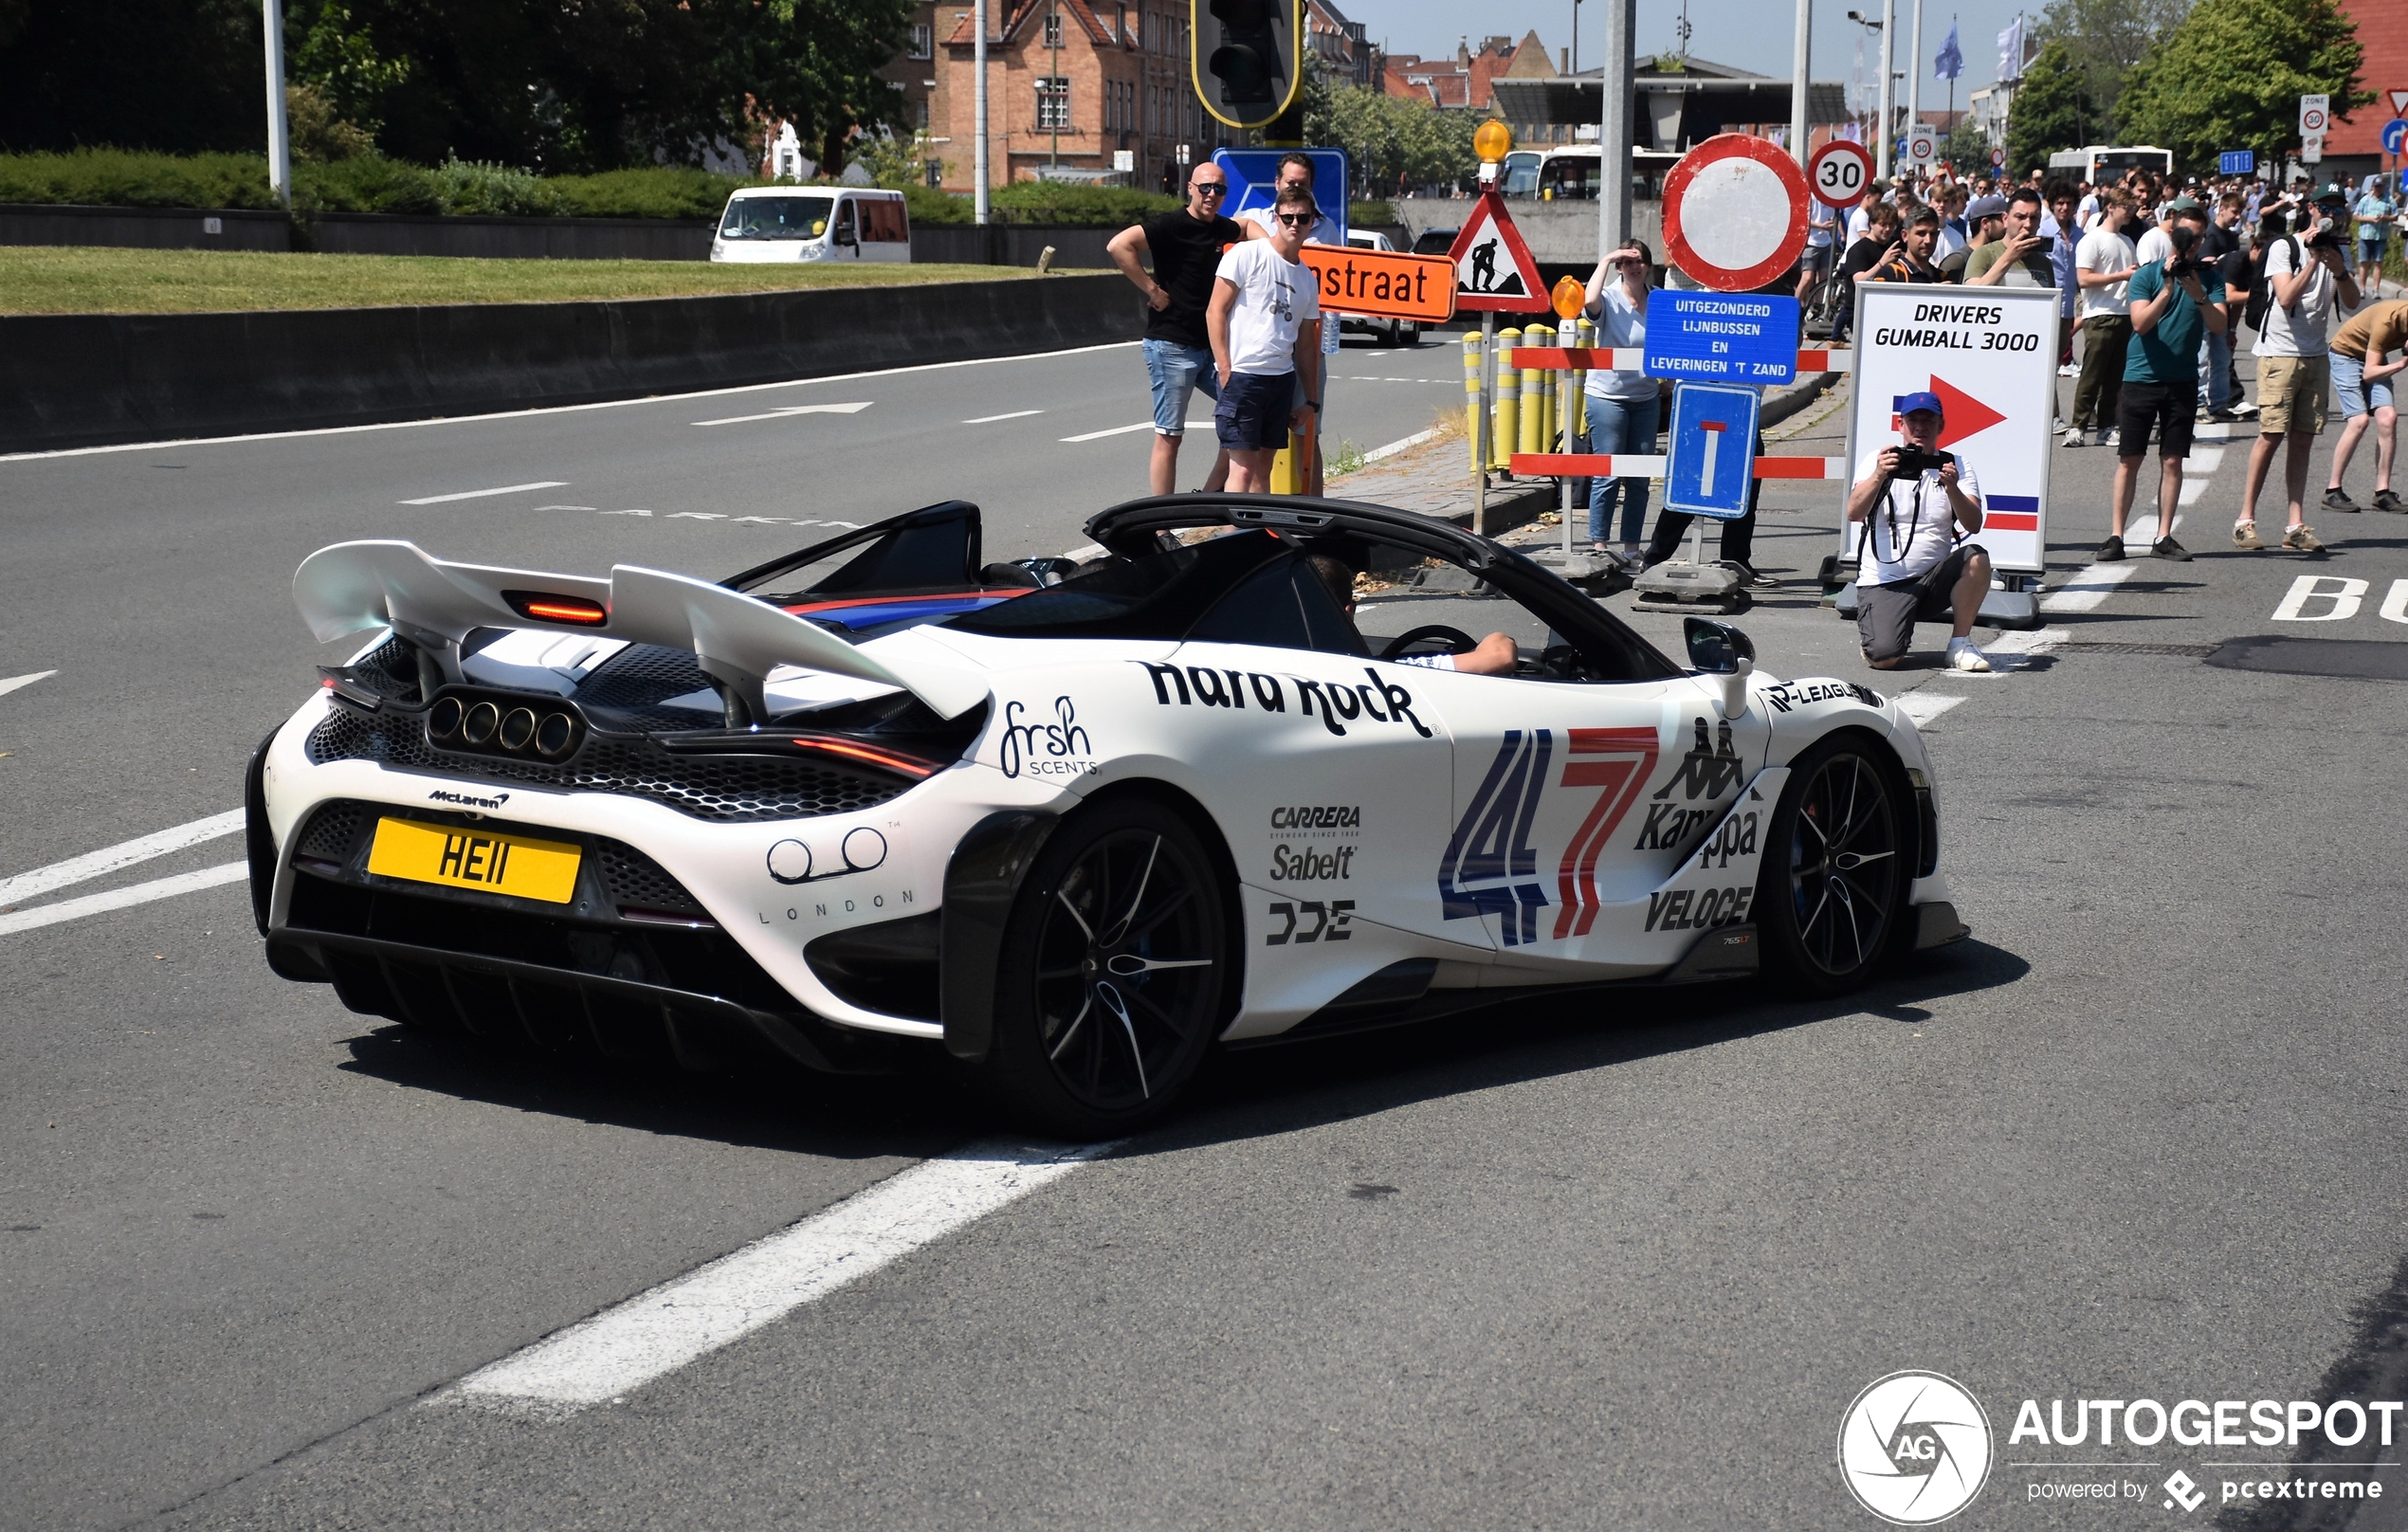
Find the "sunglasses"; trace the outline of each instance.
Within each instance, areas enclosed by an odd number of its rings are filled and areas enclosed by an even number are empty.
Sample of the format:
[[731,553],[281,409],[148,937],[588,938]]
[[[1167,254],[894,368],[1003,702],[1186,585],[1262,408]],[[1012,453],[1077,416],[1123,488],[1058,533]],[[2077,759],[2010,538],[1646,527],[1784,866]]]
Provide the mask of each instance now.
[[1191,184],[1191,189],[1195,194],[1216,196],[1225,195],[1229,189],[1226,183],[1211,183],[1195,182]]
[[1288,228],[1299,228],[1309,227],[1316,222],[1317,215],[1312,213],[1280,213],[1275,215],[1280,223]]

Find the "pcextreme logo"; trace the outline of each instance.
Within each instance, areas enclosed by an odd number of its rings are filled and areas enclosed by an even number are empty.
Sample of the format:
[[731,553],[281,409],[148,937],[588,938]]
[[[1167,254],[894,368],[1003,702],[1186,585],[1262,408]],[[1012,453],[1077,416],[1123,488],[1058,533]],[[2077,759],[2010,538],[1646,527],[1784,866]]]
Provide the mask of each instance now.
[[1861,1391],[1844,1413],[1838,1437],[1837,1459],[1850,1491],[1868,1511],[1891,1524],[1920,1527],[1947,1520],[1972,1502],[1981,1490],[1992,1465],[1993,1440],[1985,1413],[1967,1389],[1942,1374],[1909,1369],[1886,1376]]

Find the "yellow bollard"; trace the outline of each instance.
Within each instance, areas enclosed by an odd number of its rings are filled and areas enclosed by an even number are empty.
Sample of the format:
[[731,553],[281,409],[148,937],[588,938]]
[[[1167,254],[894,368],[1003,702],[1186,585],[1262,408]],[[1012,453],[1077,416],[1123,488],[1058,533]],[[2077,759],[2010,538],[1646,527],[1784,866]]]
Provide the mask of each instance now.
[[1481,400],[1482,339],[1480,332],[1472,331],[1463,336],[1468,447],[1470,461],[1475,474],[1480,470],[1480,438],[1479,433]]
[[1496,411],[1493,429],[1491,467],[1507,470],[1511,454],[1519,449],[1521,410],[1520,370],[1508,364],[1510,353],[1519,344],[1522,333],[1517,327],[1497,331]]
[[[1521,450],[1527,452],[1545,451],[1552,433],[1553,392],[1550,375],[1543,368],[1523,368],[1521,377],[1523,407]],[[1553,347],[1555,338],[1553,328],[1543,323],[1533,323],[1524,329],[1523,344],[1529,348]]]
[[[1585,415],[1585,382],[1587,369],[1570,374],[1572,402],[1574,412],[1568,434],[1584,434],[1587,429]],[[1577,322],[1575,345],[1583,349],[1594,349],[1598,337],[1596,324],[1583,315]]]

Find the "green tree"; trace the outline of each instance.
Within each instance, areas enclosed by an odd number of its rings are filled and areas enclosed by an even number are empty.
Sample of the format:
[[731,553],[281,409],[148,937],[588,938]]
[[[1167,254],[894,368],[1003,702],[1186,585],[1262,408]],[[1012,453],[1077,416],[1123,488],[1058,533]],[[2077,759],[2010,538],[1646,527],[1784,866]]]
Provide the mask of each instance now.
[[2364,57],[2352,21],[2330,0],[2204,0],[2132,71],[2119,112],[2125,141],[2151,143],[2173,150],[2179,166],[2210,165],[2222,149],[2254,148],[2270,160],[2297,143],[2297,99],[2302,94],[2328,94],[2336,116],[2374,100],[2375,93],[2358,89],[2358,72]]
[[2047,43],[2030,64],[2014,98],[2006,130],[2007,169],[2018,175],[2035,166],[2046,168],[2051,153],[2105,140],[2105,126],[2095,103],[2089,98],[2090,77],[2062,38]]
[[[2081,77],[2077,99],[2087,137],[2076,138],[2061,148],[2118,141],[2111,126],[2129,71],[2181,21],[2193,0],[2052,0],[2034,33],[2043,46],[2055,41],[2066,44],[2065,61]],[[2019,92],[2015,108],[2021,111],[2024,102]]]
[[1474,114],[1440,111],[1425,102],[1389,96],[1377,89],[1349,85],[1322,88],[1317,75],[1307,85],[1304,106],[1305,141],[1345,149],[1355,194],[1367,198],[1395,195],[1400,185],[1417,187],[1456,182],[1469,174],[1476,162],[1470,141],[1479,120]]

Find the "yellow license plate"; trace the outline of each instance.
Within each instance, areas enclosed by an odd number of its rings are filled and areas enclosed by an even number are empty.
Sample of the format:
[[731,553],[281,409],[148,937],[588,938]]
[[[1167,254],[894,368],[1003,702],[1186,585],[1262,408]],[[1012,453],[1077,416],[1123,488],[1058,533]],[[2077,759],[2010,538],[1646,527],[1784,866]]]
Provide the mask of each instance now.
[[573,898],[582,850],[576,846],[483,830],[466,830],[393,818],[380,818],[368,865],[369,872],[405,880],[478,890],[557,903],[567,903]]

